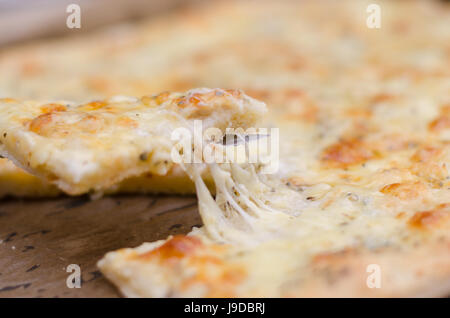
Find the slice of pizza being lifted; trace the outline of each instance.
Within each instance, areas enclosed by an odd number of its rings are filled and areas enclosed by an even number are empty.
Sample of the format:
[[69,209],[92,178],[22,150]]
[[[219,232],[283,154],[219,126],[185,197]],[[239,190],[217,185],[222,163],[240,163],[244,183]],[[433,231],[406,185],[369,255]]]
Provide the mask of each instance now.
[[267,111],[264,104],[249,97],[237,90],[228,90],[200,88],[183,93],[167,92],[141,98],[118,96],[104,100],[78,105],[66,102],[52,102],[20,101],[8,98],[0,100],[0,153],[27,171],[57,186],[68,194],[75,195],[90,192],[101,192],[116,187],[118,183],[127,179],[121,188],[132,190],[139,187],[139,183],[129,178],[146,174],[165,176],[178,167],[171,159],[171,152],[174,145],[171,135],[174,130],[181,127],[192,130],[194,120],[202,120],[203,129],[215,127],[224,131],[228,127],[247,127],[252,125]]

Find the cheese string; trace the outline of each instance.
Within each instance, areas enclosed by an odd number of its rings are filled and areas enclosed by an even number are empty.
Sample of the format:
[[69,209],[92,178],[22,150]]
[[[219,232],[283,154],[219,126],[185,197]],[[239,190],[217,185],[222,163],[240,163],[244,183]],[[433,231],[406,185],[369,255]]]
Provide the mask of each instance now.
[[[279,185],[272,187],[261,180],[257,168],[257,164],[217,163],[210,163],[206,164],[214,181],[216,193],[214,198],[203,180],[200,168],[205,164],[191,163],[187,164],[181,163],[182,167],[194,182],[199,204],[199,212],[204,224],[205,229],[210,238],[218,242],[239,243],[247,242],[253,244],[260,242],[279,234],[281,225],[292,217],[291,213],[271,207],[261,199],[266,194],[275,190]],[[296,195],[299,195],[294,190],[288,190]],[[198,140],[193,143],[198,144]]]

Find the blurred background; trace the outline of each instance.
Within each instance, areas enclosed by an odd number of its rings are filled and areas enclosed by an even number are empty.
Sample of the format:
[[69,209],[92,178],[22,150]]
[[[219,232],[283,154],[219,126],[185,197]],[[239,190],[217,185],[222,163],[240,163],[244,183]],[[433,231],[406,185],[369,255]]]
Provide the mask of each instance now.
[[[0,0],[0,96],[31,99],[62,99],[80,102],[119,94],[140,96],[167,90],[181,91],[197,87],[239,88],[279,109],[292,109],[295,114],[321,107],[332,108],[337,100],[349,101],[353,104],[364,105],[373,96],[384,90],[411,90],[398,84],[407,78],[417,84],[419,79],[435,80],[435,93],[447,90],[443,77],[448,69],[450,46],[450,5],[438,0],[411,1],[377,0],[381,13],[381,28],[367,27],[368,7],[373,0],[170,0]],[[68,29],[66,22],[71,13],[67,12],[69,4],[77,4],[81,11],[81,28]],[[428,94],[428,84],[423,81],[423,90]],[[320,106],[313,100],[321,100]],[[328,88],[324,98],[324,87]]]
[[[0,47],[26,40],[33,40],[51,36],[72,35],[92,30],[109,24],[126,21],[134,21],[172,9],[178,8],[203,1],[205,0],[0,0]],[[82,29],[70,29],[66,27],[66,19],[70,13],[66,13],[66,7],[71,4],[78,4],[82,9]]]

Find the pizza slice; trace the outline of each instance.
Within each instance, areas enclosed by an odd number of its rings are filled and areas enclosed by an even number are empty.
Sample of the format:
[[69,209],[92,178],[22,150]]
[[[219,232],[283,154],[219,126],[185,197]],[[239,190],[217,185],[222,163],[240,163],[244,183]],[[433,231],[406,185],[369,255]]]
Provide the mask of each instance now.
[[375,250],[349,244],[347,247],[325,251],[325,246],[338,237],[324,234],[313,239],[299,240],[290,239],[269,241],[251,249],[229,244],[219,244],[210,240],[202,233],[195,231],[187,236],[177,235],[162,241],[144,244],[134,249],[128,248],[108,253],[98,264],[103,274],[115,284],[123,295],[129,297],[440,297],[448,292],[450,285],[450,265],[449,248],[450,240],[447,234],[444,244],[435,238],[429,240],[428,244],[414,247],[410,245],[383,246]]
[[266,111],[264,103],[254,100],[238,90],[230,90],[201,88],[188,91],[184,93],[167,92],[141,98],[117,96],[101,101],[96,101],[78,105],[66,102],[56,102],[50,103],[31,101],[20,101],[13,99],[2,99],[0,103],[0,153],[27,171],[58,187],[68,194],[75,195],[90,192],[101,192],[112,188],[120,182],[127,179],[121,189],[135,190],[147,181],[132,181],[131,177],[147,175],[164,176],[172,172],[175,179],[186,185],[188,179],[180,176],[180,172],[172,159],[171,153],[175,142],[172,138],[172,132],[179,127],[193,131],[195,120],[200,120],[204,129],[214,127],[224,131],[228,127],[247,127],[253,125]]
[[363,205],[354,196],[366,197],[368,193],[360,189],[358,195],[348,196],[350,188],[337,186],[331,190],[324,191],[316,186],[305,186],[301,191],[295,190],[276,179],[261,175],[258,166],[222,165],[211,164],[209,167],[215,183],[216,197],[211,196],[195,169],[186,168],[195,180],[199,202],[199,211],[204,224],[202,228],[194,228],[191,233],[108,253],[98,264],[103,274],[118,287],[122,294],[128,297],[378,297],[439,296],[448,291],[450,284],[450,236],[448,230],[450,223],[450,203],[440,203],[447,191],[438,192],[427,210],[410,210],[399,213],[376,200],[365,199]]
[[[283,172],[273,175],[264,175],[261,163],[211,163],[207,165],[215,184],[215,197],[210,194],[196,165],[183,165],[195,183],[199,209],[204,226],[192,230],[189,234],[108,253],[98,264],[103,274],[117,286],[123,295],[130,297],[376,297],[441,296],[448,291],[450,284],[450,189],[446,186],[448,154],[445,144],[433,149],[424,144],[420,150],[407,148],[400,156],[397,148],[392,149],[383,156],[396,156],[391,169],[373,169],[370,175],[364,168],[370,165],[376,167],[385,162],[382,156],[366,159],[366,166],[349,164],[345,167],[330,167],[330,157],[317,156],[323,174],[343,178],[340,183],[317,178],[314,182],[304,182],[304,173],[296,166],[309,159],[297,154],[282,161]],[[296,143],[283,134],[284,147],[296,151]],[[365,152],[365,144],[356,144],[351,148],[356,153]],[[346,177],[352,172],[362,181],[350,183]],[[329,153],[330,146],[318,144],[319,153]],[[439,182],[433,181],[432,177],[443,179]],[[331,156],[335,160],[340,160],[341,156]]]

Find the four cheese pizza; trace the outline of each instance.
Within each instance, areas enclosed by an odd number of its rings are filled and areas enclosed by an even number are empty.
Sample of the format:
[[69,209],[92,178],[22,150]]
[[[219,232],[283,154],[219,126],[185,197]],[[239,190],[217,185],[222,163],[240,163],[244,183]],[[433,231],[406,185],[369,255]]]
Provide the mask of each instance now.
[[[367,23],[369,1],[341,1],[219,1],[189,8],[134,25],[115,27],[86,36],[12,48],[0,54],[0,97],[13,97],[22,100],[73,100],[77,103],[41,103],[4,99],[1,106],[0,135],[2,153],[41,179],[26,175],[23,182],[30,186],[8,190],[11,195],[39,195],[33,188],[48,180],[72,195],[89,191],[118,191],[128,182],[128,190],[156,191],[165,184],[175,192],[196,191],[203,226],[187,234],[108,253],[97,265],[126,297],[194,297],[441,296],[450,292],[450,44],[450,6],[440,1],[380,1],[381,28],[371,28]],[[204,116],[197,106],[182,108],[176,102],[181,94],[169,95],[166,104],[146,103],[156,98],[118,98],[113,95],[140,96],[167,90],[214,96],[207,113],[220,128],[252,125],[260,118],[259,126],[279,128],[279,170],[274,174],[265,174],[260,163],[219,163],[175,165],[167,160],[168,133],[181,123],[154,111],[160,107],[190,120]],[[238,88],[267,105],[269,113],[262,117],[261,103],[229,91],[230,102],[196,87]],[[186,186],[171,181],[172,174],[180,177]],[[244,113],[237,110],[241,100],[247,101]],[[211,194],[205,183],[214,182],[215,195]],[[144,178],[149,173],[160,181],[153,183]],[[14,176],[5,167],[6,178],[5,183]],[[140,161],[141,153],[148,153],[145,162]],[[255,114],[245,120],[248,109]],[[158,128],[158,122],[170,123]]]

